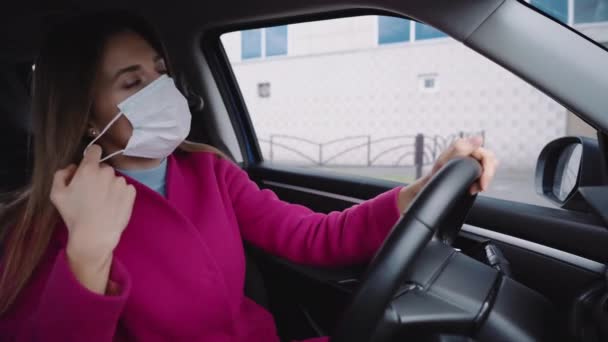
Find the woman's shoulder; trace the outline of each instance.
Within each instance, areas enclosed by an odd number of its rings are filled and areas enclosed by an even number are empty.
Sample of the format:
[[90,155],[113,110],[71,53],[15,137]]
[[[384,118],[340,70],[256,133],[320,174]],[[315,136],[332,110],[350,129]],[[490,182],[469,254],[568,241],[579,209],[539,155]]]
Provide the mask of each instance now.
[[190,165],[197,169],[204,168],[212,168],[217,173],[223,173],[228,172],[232,169],[237,166],[226,154],[213,146],[188,142],[181,145],[178,151],[174,155],[177,160],[183,163],[192,164]]

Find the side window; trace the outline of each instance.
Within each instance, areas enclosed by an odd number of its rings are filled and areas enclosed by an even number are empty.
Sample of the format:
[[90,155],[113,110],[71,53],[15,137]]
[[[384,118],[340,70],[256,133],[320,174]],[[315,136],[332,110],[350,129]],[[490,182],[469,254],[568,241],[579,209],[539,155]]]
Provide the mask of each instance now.
[[[249,31],[225,33],[221,38],[253,123],[265,160],[278,164],[311,168],[405,182],[411,182],[430,170],[440,153],[456,138],[481,134],[486,147],[494,151],[502,163],[488,196],[543,205],[551,205],[535,193],[533,185],[534,168],[540,150],[551,140],[564,135],[594,135],[595,131],[553,100],[509,72],[436,29],[424,24],[400,18],[380,16],[361,16],[293,24],[278,28],[259,29],[261,41],[265,41],[258,56],[250,59],[244,49],[249,47]],[[269,45],[276,43],[286,49],[270,48],[270,52],[279,51],[289,58],[270,58]]]

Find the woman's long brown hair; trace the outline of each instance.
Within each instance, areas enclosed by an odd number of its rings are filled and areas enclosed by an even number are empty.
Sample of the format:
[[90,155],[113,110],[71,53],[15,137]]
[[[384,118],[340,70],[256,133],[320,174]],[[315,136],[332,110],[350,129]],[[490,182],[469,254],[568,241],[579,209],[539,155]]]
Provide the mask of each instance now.
[[[88,139],[86,135],[87,124],[90,120],[93,101],[93,86],[105,44],[111,36],[124,31],[132,31],[139,34],[151,44],[170,66],[166,53],[156,33],[141,17],[126,12],[103,12],[76,17],[68,20],[51,31],[40,50],[35,64],[32,95],[33,137],[34,146],[32,175],[28,185],[15,195],[12,202],[1,207],[0,220],[1,241],[4,245],[0,266],[0,316],[9,310],[36,270],[48,247],[59,217],[49,198],[54,172],[73,163],[79,164]],[[201,151],[210,151],[225,157],[220,151],[209,145],[186,143],[179,147],[186,152]]]

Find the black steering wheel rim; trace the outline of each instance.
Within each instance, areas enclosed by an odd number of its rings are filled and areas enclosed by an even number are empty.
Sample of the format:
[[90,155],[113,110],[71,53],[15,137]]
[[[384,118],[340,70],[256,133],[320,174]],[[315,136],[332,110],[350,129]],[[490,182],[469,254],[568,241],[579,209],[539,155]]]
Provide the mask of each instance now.
[[[384,315],[387,306],[391,301],[394,294],[404,282],[407,272],[415,262],[416,258],[434,236],[448,243],[456,235],[474,200],[468,190],[481,174],[481,166],[476,160],[467,157],[454,159],[444,165],[441,170],[434,175],[415,198],[403,215],[395,225],[376,254],[362,278],[361,283],[331,338],[332,342],[367,342],[372,339],[378,323]],[[448,227],[446,232],[442,227]]]

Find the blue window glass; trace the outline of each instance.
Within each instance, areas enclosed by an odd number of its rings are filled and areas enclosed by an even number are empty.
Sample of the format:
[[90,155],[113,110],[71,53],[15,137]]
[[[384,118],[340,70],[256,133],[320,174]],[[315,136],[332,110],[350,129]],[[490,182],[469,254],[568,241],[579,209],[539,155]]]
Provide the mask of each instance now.
[[547,14],[562,22],[563,23],[567,23],[568,19],[568,0],[532,0],[531,4]]
[[279,26],[267,28],[265,33],[266,35],[265,39],[266,41],[266,56],[272,56],[287,55],[287,25],[282,25],[284,26]]
[[574,23],[591,23],[595,22],[608,21],[608,0],[574,0]]
[[416,26],[415,31],[415,38],[416,40],[420,40],[436,38],[447,37],[447,35],[441,31],[431,26],[418,22],[416,22],[415,25]]
[[400,42],[405,42],[409,41],[410,33],[410,21],[406,19],[399,18],[386,16],[378,16],[378,44],[386,44]]
[[261,29],[255,29],[249,30],[241,31],[241,55],[242,59],[246,59],[257,58],[261,57]]

